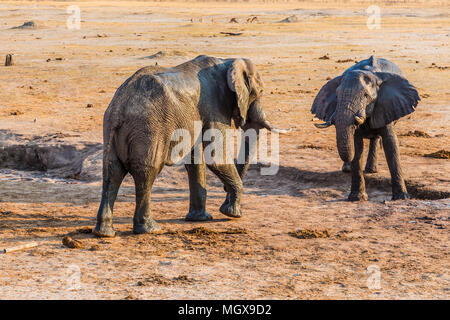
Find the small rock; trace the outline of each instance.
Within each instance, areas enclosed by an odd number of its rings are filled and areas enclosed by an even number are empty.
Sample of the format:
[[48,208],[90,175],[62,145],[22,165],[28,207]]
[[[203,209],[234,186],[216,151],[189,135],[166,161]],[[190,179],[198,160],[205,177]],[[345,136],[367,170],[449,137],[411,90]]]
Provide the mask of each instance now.
[[12,115],[16,115],[15,116],[24,114],[24,112],[20,110],[15,110],[13,111],[12,111],[8,114]]
[[23,25],[14,27],[11,29],[36,29],[37,26],[35,22],[33,21],[29,21],[24,23],[23,24]]
[[86,108],[93,108],[93,104],[87,104]]
[[290,16],[280,21],[280,23],[294,23],[299,21],[298,17],[295,15],[291,15],[293,16]]
[[95,244],[96,245],[92,245],[89,249],[89,251],[96,251],[100,250],[101,247],[100,246]]

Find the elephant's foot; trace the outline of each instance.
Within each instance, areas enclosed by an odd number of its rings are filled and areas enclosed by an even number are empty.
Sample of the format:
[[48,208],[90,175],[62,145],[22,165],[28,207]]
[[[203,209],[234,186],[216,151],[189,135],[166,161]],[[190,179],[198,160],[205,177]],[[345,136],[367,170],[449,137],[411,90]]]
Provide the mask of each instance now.
[[344,162],[343,166],[342,167],[342,172],[346,172],[347,173],[351,172],[351,162]]
[[399,193],[394,193],[392,197],[392,200],[401,200],[410,199],[410,195],[406,192],[397,192]]
[[114,237],[115,235],[115,231],[111,224],[108,226],[104,224],[97,224],[95,228],[93,230],[93,234],[99,237]]
[[204,210],[190,210],[185,219],[187,221],[205,221],[212,220],[213,218],[209,213]]
[[348,197],[348,200],[351,201],[366,201],[368,200],[368,196],[367,193],[363,192],[351,192]]
[[220,208],[220,212],[225,215],[231,217],[236,218],[240,218],[242,215],[241,211],[238,205],[237,206],[235,202],[234,204],[227,200],[222,204],[222,205]]
[[151,233],[156,232],[161,230],[161,229],[158,223],[152,219],[151,220],[143,224],[134,224],[133,227],[133,233],[136,234],[140,234]]
[[366,166],[364,172],[367,173],[377,173],[378,171],[377,167],[370,166]]

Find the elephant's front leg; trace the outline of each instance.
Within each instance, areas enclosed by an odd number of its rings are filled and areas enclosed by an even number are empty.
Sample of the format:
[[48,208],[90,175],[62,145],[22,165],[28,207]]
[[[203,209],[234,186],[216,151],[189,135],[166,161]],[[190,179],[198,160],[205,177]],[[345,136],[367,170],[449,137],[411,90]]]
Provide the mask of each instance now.
[[388,164],[391,176],[392,192],[392,200],[405,199],[410,198],[406,188],[400,164],[399,153],[398,140],[396,135],[393,129],[392,124],[389,125],[381,129],[382,141],[386,159]]
[[[235,161],[235,165],[238,173],[242,181],[243,181],[246,174],[250,165],[250,159],[253,155],[256,150],[258,136],[256,137],[256,141],[250,141],[250,137],[243,136],[241,143],[241,148],[240,148],[238,157]],[[227,206],[230,201],[232,193],[230,189],[229,191],[225,184],[224,189],[227,193],[226,199],[223,206]],[[256,130],[257,135],[259,132],[259,130]]]
[[380,144],[380,140],[381,138],[382,137],[378,136],[370,139],[370,144],[365,170],[366,173],[374,173],[378,172],[377,163],[378,165],[378,148]]
[[347,199],[350,201],[364,201],[369,200],[365,190],[365,183],[362,168],[362,156],[364,147],[363,138],[361,134],[357,130],[354,135],[355,153],[354,158],[351,164],[352,166],[352,175],[351,192]]
[[186,217],[186,221],[202,221],[211,220],[212,216],[205,210],[206,204],[206,198],[207,194],[206,187],[205,164],[204,162],[200,164],[186,164],[185,166],[188,173],[190,194],[190,199],[189,212]]
[[236,168],[235,164],[212,164],[208,166],[213,173],[217,175],[224,185],[227,192],[227,197],[225,201],[220,208],[220,212],[228,216],[236,218],[241,217],[240,202],[243,190],[243,186],[242,181]]

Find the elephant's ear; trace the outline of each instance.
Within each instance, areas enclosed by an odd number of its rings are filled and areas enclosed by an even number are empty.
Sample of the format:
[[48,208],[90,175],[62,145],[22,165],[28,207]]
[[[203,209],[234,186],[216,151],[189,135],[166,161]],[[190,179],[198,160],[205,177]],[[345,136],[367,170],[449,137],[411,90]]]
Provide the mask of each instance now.
[[331,117],[336,109],[337,104],[337,100],[336,89],[339,85],[341,81],[342,76],[339,76],[329,81],[321,88],[314,101],[311,108],[311,113],[315,114],[316,117],[324,121],[328,121]]
[[237,102],[238,110],[242,125],[246,122],[246,118],[250,100],[250,84],[249,84],[247,64],[241,59],[236,59],[229,68],[227,72],[227,83],[230,90],[236,93]]
[[416,89],[408,80],[396,74],[384,72],[375,72],[376,76],[380,79],[380,84],[377,98],[370,120],[370,127],[375,129],[383,127],[388,124],[415,111],[417,105],[420,98]]

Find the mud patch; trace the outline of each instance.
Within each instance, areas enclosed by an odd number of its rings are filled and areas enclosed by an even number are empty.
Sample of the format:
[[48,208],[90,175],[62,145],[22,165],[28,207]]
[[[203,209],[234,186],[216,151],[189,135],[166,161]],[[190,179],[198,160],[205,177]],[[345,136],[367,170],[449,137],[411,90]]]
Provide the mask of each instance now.
[[[100,144],[79,142],[70,144],[61,139],[74,136],[60,133],[43,136],[24,137],[16,135],[12,133],[2,132],[2,139],[0,141],[0,168],[4,168],[28,171],[44,171],[55,177],[77,179],[79,178],[86,179],[92,176],[98,177],[101,173],[101,163],[102,145]],[[88,173],[84,168],[89,168]],[[100,158],[97,154],[100,153]],[[92,165],[95,164],[96,168]]]
[[450,151],[448,151],[443,149],[432,153],[426,154],[424,154],[424,157],[427,157],[439,159],[450,159]]
[[75,240],[67,236],[62,239],[62,244],[66,247],[73,249],[79,249],[83,248],[83,245],[81,241],[77,240]]
[[146,278],[137,282],[136,285],[139,286],[159,285],[162,286],[185,285],[190,285],[197,281],[197,280],[194,279],[185,275],[181,275],[176,277],[170,278],[164,276],[159,274],[152,274]]
[[[209,236],[221,235],[228,234],[248,234],[247,230],[243,228],[231,228],[224,230],[219,231],[213,230],[203,227],[197,227],[192,229],[184,231],[181,231],[182,234],[193,235],[198,237]],[[180,231],[168,231],[166,234],[179,234],[181,232]]]
[[327,150],[331,149],[330,147],[320,146],[312,144],[305,144],[303,145],[299,145],[298,144],[297,149],[312,149],[323,150]]
[[336,63],[340,63],[355,62],[356,64],[355,60],[351,59],[340,59],[336,61]]
[[300,239],[307,239],[324,238],[328,238],[331,236],[331,232],[327,229],[321,230],[305,229],[303,230],[298,230],[294,232],[290,232],[289,235]]
[[400,136],[420,137],[427,138],[431,138],[431,136],[425,132],[418,130],[414,130],[416,131],[410,131],[404,134],[400,134]]

